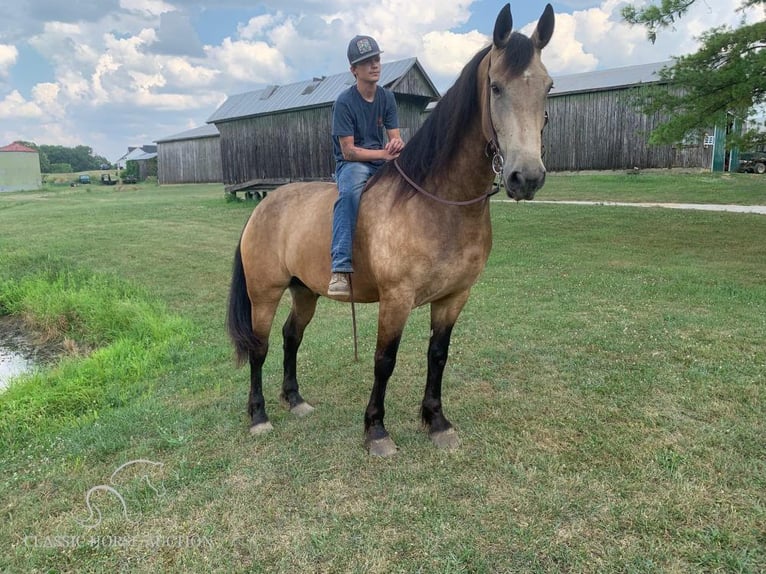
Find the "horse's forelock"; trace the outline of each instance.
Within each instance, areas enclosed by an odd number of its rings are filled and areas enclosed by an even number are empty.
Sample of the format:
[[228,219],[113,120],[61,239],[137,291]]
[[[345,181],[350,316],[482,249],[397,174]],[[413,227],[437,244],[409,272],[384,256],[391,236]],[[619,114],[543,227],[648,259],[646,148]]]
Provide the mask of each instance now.
[[503,50],[503,62],[511,76],[517,76],[523,73],[529,66],[533,58],[535,52],[535,48],[531,39],[521,33],[513,32]]

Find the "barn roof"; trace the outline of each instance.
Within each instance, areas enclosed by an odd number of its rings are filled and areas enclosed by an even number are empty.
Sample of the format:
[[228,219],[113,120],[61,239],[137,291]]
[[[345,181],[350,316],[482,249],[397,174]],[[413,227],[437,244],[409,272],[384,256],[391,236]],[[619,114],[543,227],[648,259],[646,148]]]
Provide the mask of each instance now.
[[[340,93],[355,83],[354,76],[349,71],[338,74],[299,82],[283,86],[269,86],[263,89],[230,96],[211,116],[207,121],[209,123],[220,122],[284,111],[322,106],[332,104]],[[435,97],[439,97],[439,93],[415,57],[383,64],[379,84],[396,92],[398,83],[414,68],[418,69]]]
[[0,152],[25,152],[38,153],[36,150],[24,145],[17,142],[15,142],[0,148]]
[[167,143],[167,142],[216,137],[221,136],[217,128],[214,124],[207,124],[192,129],[156,140],[155,143]]
[[554,77],[554,86],[551,92],[551,96],[561,95],[567,93],[591,91],[598,91],[608,89],[623,88],[646,83],[655,83],[660,81],[658,72],[664,67],[672,65],[672,60],[654,63],[637,65]]
[[157,145],[145,145],[138,147],[129,147],[129,151],[116,161],[120,163],[124,161],[140,161],[152,159],[157,157]]

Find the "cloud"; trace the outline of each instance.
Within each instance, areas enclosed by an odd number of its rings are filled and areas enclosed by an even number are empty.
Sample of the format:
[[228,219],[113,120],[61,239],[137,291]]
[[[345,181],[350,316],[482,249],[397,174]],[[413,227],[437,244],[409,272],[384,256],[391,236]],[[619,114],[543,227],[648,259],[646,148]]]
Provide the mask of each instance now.
[[283,57],[279,50],[263,41],[249,42],[225,38],[221,45],[212,47],[206,45],[205,50],[209,59],[209,63],[214,69],[218,69],[228,77],[238,82],[253,87],[259,84],[287,82],[292,76],[292,72],[285,62]]
[[15,46],[11,45],[0,44],[0,80],[8,75],[10,68],[14,66],[18,57],[18,51]]
[[193,57],[200,57],[204,55],[199,37],[190,20],[188,15],[179,11],[163,12],[160,16],[159,30],[157,34],[158,40],[152,47],[152,52],[163,54],[188,56]]
[[448,78],[457,76],[470,58],[489,43],[491,38],[475,30],[464,34],[458,34],[448,31],[427,33],[423,38],[422,56],[421,61],[430,76]]

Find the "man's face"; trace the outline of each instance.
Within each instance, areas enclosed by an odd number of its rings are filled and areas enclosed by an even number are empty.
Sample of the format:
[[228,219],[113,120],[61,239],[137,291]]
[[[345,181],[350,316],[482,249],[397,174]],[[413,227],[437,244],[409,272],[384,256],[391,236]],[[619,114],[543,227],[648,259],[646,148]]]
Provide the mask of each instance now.
[[380,55],[376,55],[352,66],[352,71],[359,80],[371,82],[376,82],[380,79],[381,63]]

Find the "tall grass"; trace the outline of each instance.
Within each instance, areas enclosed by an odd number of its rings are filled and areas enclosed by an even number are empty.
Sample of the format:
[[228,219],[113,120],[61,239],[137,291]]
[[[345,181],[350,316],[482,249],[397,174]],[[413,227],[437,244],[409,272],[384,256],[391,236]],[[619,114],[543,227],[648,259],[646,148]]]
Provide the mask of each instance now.
[[64,425],[79,424],[97,419],[100,412],[124,405],[138,395],[151,391],[153,378],[169,367],[177,350],[188,342],[189,322],[169,315],[162,305],[142,290],[114,276],[77,270],[54,259],[43,257],[33,259],[2,257],[0,263],[0,313],[21,316],[29,330],[40,339],[58,341],[62,358],[54,368],[42,368],[18,378],[0,397],[0,442],[8,448],[28,443],[31,436],[45,435]]

